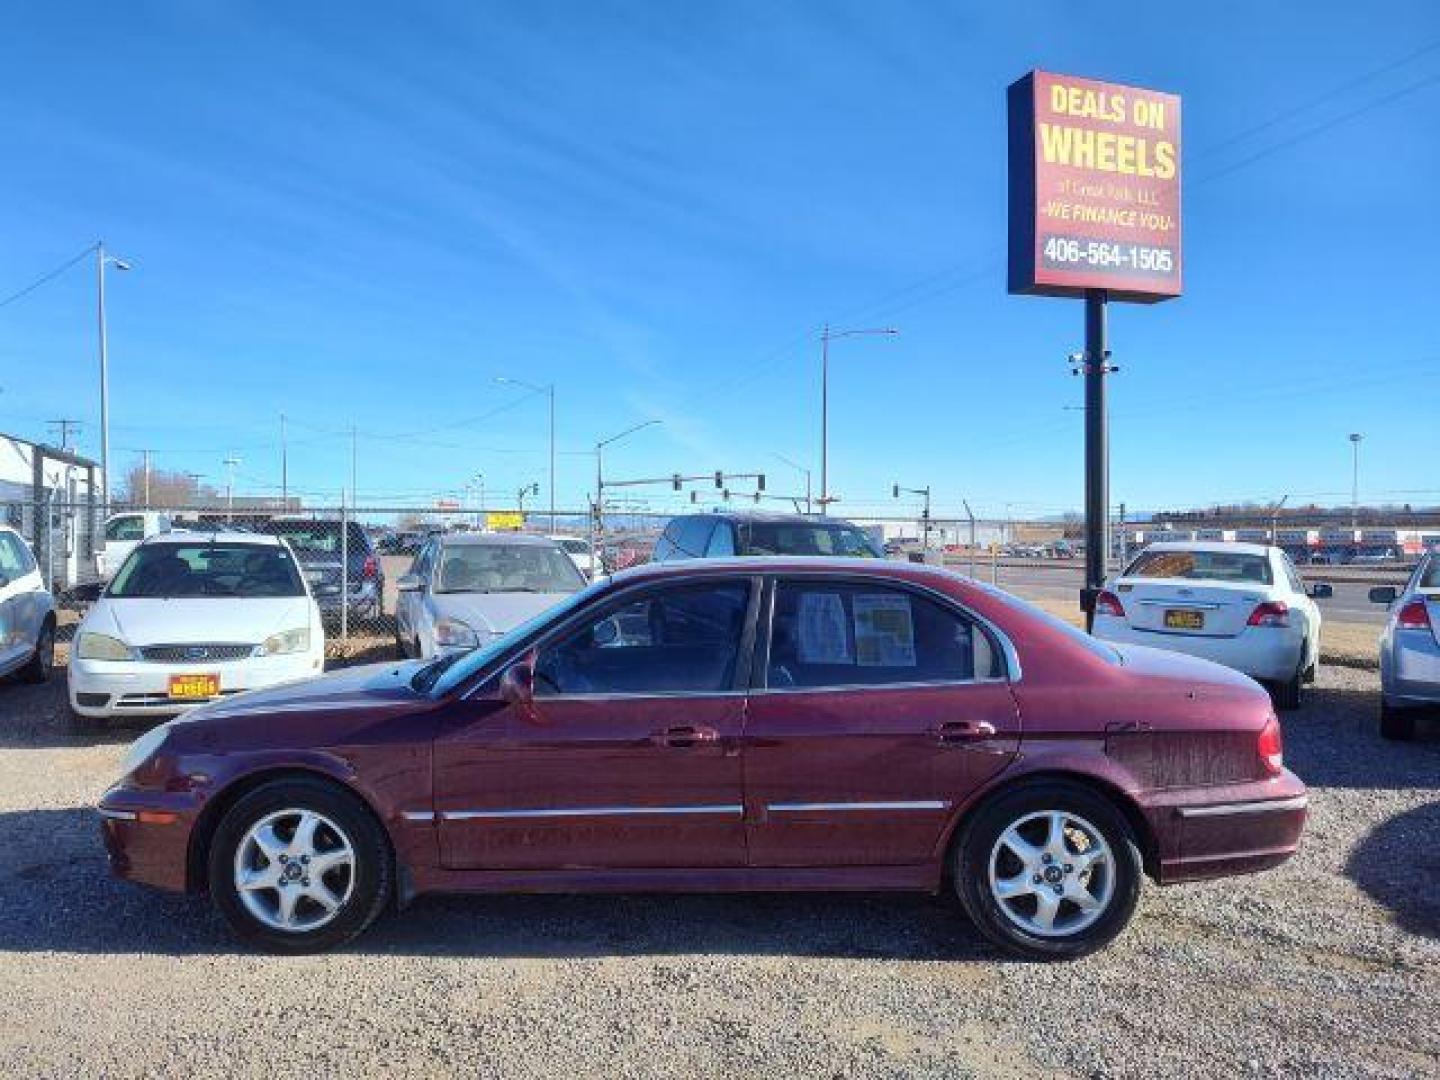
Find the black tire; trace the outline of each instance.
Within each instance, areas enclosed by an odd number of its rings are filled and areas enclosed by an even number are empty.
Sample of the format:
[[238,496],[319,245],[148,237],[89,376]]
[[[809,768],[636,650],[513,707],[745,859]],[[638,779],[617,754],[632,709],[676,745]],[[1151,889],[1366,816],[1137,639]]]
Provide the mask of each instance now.
[[1277,711],[1295,711],[1301,707],[1302,699],[1303,672],[1297,669],[1295,675],[1287,681],[1273,684],[1270,689],[1272,700]]
[[[1122,931],[1132,916],[1139,899],[1143,865],[1138,843],[1123,813],[1109,799],[1084,785],[1063,780],[1043,780],[1023,784],[991,797],[968,817],[954,843],[951,865],[954,888],[971,920],[986,938],[1007,951],[1029,959],[1050,961],[1076,959],[1104,947]],[[1055,811],[1078,817],[1098,831],[1111,852],[1108,897],[1094,921],[1067,934],[1049,936],[1023,927],[1008,914],[989,888],[990,860],[1001,834],[1029,815]],[[1081,910],[1069,901],[1070,918]],[[1061,900],[1059,909],[1066,911],[1068,902]]]
[[35,650],[30,659],[18,672],[19,677],[24,683],[41,684],[47,682],[53,668],[53,658],[55,638],[55,628],[53,620],[47,618],[38,638]]
[[[391,898],[394,877],[392,853],[384,830],[360,799],[337,784],[322,779],[290,778],[268,782],[242,797],[221,819],[210,845],[207,880],[214,905],[239,937],[269,952],[291,954],[318,952],[339,946],[360,934],[378,917]],[[312,929],[285,930],[271,927],[251,912],[241,899],[234,879],[237,851],[251,828],[268,816],[290,810],[308,811],[330,820],[349,841],[353,856],[347,893],[330,919]]]
[[1380,733],[1383,738],[1394,741],[1410,741],[1414,739],[1416,731],[1416,710],[1398,709],[1381,700],[1379,726]]

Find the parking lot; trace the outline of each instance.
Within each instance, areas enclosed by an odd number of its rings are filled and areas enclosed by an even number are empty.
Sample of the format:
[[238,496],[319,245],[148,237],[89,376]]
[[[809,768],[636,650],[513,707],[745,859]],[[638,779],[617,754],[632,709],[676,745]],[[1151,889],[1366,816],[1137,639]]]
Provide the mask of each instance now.
[[108,878],[91,808],[139,727],[76,737],[64,729],[63,670],[47,686],[0,687],[0,988],[0,1069],[7,1075],[282,1075],[323,1072],[390,1073],[705,1075],[751,1071],[766,1075],[1248,1075],[1411,1076],[1439,1073],[1440,896],[1424,886],[1440,879],[1440,730],[1410,745],[1381,742],[1375,730],[1376,675],[1371,671],[1326,667],[1305,709],[1284,716],[1287,761],[1312,787],[1311,819],[1301,853],[1279,871],[1146,893],[1135,923],[1110,949],[1084,962],[1047,966],[1010,962],[985,945],[953,904],[938,899],[829,895],[704,897],[485,897],[424,899],[337,954],[288,959],[242,952],[205,902],[144,891]]

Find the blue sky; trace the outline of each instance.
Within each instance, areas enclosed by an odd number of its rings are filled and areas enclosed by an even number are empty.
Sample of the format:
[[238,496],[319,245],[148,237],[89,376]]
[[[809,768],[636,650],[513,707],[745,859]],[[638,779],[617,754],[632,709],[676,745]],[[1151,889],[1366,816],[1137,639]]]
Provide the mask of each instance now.
[[[607,474],[767,472],[772,492],[804,488],[779,455],[818,469],[818,327],[897,325],[900,337],[837,342],[832,355],[831,470],[840,513],[895,511],[889,485],[933,486],[939,512],[1051,514],[1082,502],[1080,386],[1063,359],[1081,340],[1079,303],[1005,295],[1005,85],[1033,67],[1155,87],[1184,96],[1186,296],[1166,304],[1112,309],[1113,495],[1133,507],[1168,507],[1225,499],[1349,501],[1351,431],[1363,431],[1362,496],[1440,504],[1440,345],[1433,316],[1440,136],[1440,6],[1429,0],[1374,9],[1344,3],[1218,4],[1095,10],[1071,3],[769,3],[30,4],[11,12],[0,45],[5,161],[0,187],[0,296],[8,295],[101,237],[136,268],[109,280],[113,451],[121,467],[151,448],[156,466],[223,476],[226,455],[240,457],[238,490],[268,494],[279,481],[279,414],[291,417],[291,487],[332,500],[349,481],[349,426],[357,425],[360,502],[421,505],[483,471],[492,500],[546,474],[545,403],[494,382],[496,375],[558,384],[559,502],[578,506],[593,482],[593,443],[648,418],[664,422],[607,450]],[[0,311],[0,430],[37,438],[55,416],[83,419],[82,449],[99,445],[93,266],[84,263]]]

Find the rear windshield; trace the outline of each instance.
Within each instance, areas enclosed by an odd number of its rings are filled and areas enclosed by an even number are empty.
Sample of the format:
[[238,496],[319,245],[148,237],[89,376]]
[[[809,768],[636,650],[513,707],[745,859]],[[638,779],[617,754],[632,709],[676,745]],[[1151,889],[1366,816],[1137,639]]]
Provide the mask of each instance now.
[[[296,552],[340,555],[342,546],[341,528],[339,522],[294,522],[272,521],[261,524],[259,532],[284,537]],[[348,553],[365,552],[369,547],[368,539],[359,524],[353,522],[348,525]]]
[[853,525],[800,522],[740,522],[738,526],[742,555],[835,556],[881,558],[882,554],[867,534]]
[[442,548],[436,587],[437,593],[474,592],[518,592],[551,593],[576,592],[586,585],[574,563],[557,547],[520,544],[450,544]]
[[1270,561],[1266,556],[1239,552],[1167,550],[1142,552],[1131,564],[1123,576],[1168,579],[1177,579],[1268,584],[1273,583]]
[[117,598],[181,598],[214,597],[245,598],[298,597],[306,594],[290,553],[280,546],[236,543],[196,543],[145,544],[135,550],[112,581],[106,595]]

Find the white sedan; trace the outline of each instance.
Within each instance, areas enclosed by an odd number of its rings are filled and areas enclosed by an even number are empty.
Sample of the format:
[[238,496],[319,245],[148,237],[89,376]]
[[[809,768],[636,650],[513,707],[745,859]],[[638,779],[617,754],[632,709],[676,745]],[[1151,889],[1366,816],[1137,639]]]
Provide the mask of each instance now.
[[[1193,655],[1238,670],[1270,686],[1278,708],[1291,709],[1299,706],[1302,683],[1312,681],[1320,652],[1321,614],[1289,559],[1281,549],[1260,544],[1159,542],[1149,546],[1097,596],[1093,635],[1107,641],[1152,646]],[[1313,596],[1330,595],[1329,585],[1315,585]]]
[[320,615],[291,550],[281,538],[243,533],[202,534],[171,532],[149,538],[134,549],[78,627],[68,669],[70,706],[78,716],[97,718],[139,715],[168,715],[220,697],[319,675],[323,669],[324,638]]

